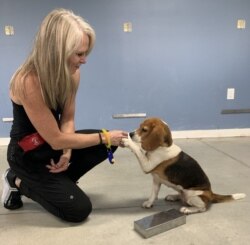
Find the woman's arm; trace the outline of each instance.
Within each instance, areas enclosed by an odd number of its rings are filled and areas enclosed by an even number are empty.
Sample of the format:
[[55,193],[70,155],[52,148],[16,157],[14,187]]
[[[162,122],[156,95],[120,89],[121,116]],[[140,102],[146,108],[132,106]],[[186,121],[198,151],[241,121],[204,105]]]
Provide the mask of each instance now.
[[[48,108],[43,99],[40,86],[37,77],[29,75],[26,79],[25,84],[25,94],[17,99],[23,106],[31,122],[38,132],[44,139],[44,140],[50,144],[53,149],[78,149],[87,147],[99,144],[100,140],[98,134],[78,134],[74,133],[64,132],[59,128],[55,119],[49,108]],[[115,145],[119,145],[122,138],[127,137],[127,133],[119,130],[110,131],[111,144]],[[70,126],[72,122],[65,120],[64,128],[69,128],[73,129],[73,126]],[[69,112],[65,117],[69,116],[73,112]]]

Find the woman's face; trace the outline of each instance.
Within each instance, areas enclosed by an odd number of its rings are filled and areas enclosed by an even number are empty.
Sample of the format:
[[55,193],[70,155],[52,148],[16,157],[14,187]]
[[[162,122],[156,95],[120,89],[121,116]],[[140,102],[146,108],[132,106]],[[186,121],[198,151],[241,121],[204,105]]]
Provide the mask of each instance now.
[[83,34],[83,38],[82,42],[77,49],[69,58],[69,67],[71,74],[73,74],[80,68],[81,64],[85,64],[87,62],[86,57],[86,53],[89,47],[89,37],[85,34]]

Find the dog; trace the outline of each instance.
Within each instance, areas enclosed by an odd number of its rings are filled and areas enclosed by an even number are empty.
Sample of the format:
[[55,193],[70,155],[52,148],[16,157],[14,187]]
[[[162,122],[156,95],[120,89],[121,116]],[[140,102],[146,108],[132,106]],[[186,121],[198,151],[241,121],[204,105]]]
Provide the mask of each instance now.
[[141,205],[145,208],[151,208],[155,200],[157,199],[161,184],[163,184],[174,189],[179,194],[175,195],[167,195],[165,200],[172,201],[180,200],[185,204],[180,208],[180,212],[184,214],[191,214],[206,211],[211,203],[217,203],[241,199],[247,196],[243,193],[238,193],[230,195],[222,195],[213,193],[209,179],[196,160],[181,150],[181,148],[173,143],[172,135],[169,126],[159,118],[148,118],[141,123],[140,127],[133,132],[129,133],[129,137],[123,140],[123,145],[131,150],[136,156],[144,173],[151,173],[153,180],[152,192],[149,198]]

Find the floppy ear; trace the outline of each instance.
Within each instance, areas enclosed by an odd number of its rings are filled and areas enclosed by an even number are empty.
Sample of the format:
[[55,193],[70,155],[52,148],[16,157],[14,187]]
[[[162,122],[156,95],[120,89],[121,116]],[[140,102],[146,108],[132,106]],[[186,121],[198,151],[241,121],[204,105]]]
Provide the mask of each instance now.
[[144,138],[142,138],[141,144],[142,148],[146,151],[152,151],[156,149],[158,147],[164,144],[164,135],[165,135],[163,127],[158,126],[154,126],[152,130],[149,135],[148,135]]
[[165,134],[164,142],[169,146],[171,146],[173,142],[172,135],[170,130],[168,126],[166,126],[165,129],[164,136]]

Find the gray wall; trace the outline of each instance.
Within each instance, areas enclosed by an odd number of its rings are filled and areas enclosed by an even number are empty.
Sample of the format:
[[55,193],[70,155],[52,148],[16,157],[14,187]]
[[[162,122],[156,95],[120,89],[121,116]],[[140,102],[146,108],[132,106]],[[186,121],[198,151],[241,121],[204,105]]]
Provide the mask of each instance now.
[[[130,113],[145,112],[149,116],[159,116],[168,122],[173,130],[240,128],[250,128],[250,114],[240,114],[224,115],[220,113],[222,109],[241,109],[250,108],[249,98],[250,58],[250,0],[244,0],[70,0],[45,0],[41,1],[27,0],[0,0],[0,85],[0,120],[4,117],[12,117],[12,108],[8,96],[9,81],[12,74],[28,54],[32,44],[33,38],[42,19],[51,10],[56,7],[69,8],[81,15],[90,22],[96,31],[97,39],[96,45],[86,64],[81,69],[81,83],[78,93],[77,103],[76,124],[77,128],[122,128],[130,131],[135,128],[142,119],[113,119],[112,115],[116,113]],[[10,124],[0,121],[0,138],[9,136]],[[226,100],[226,90],[231,87],[236,89],[236,100]],[[15,36],[4,36],[4,25],[13,25],[15,29]],[[132,21],[133,33],[124,33],[122,28],[124,22]],[[248,27],[244,30],[237,30],[236,25],[237,19],[245,19]]]

